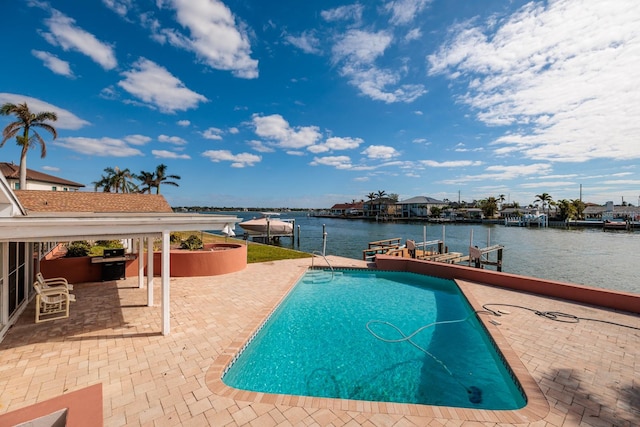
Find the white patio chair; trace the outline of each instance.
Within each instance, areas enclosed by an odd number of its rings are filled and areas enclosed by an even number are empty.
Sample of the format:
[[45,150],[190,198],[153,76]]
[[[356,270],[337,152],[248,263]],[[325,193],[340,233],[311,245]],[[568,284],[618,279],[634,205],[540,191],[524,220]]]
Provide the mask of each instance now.
[[73,285],[68,283],[68,281],[63,277],[57,277],[53,278],[45,279],[41,272],[36,273],[36,279],[43,289],[46,289],[50,287],[59,286],[65,286],[69,292],[73,290]]
[[39,283],[35,282],[33,286],[36,292],[35,322],[37,323],[69,317],[69,306],[71,301],[75,301],[75,296],[70,294],[66,288],[61,286],[54,287],[47,289],[43,289]]

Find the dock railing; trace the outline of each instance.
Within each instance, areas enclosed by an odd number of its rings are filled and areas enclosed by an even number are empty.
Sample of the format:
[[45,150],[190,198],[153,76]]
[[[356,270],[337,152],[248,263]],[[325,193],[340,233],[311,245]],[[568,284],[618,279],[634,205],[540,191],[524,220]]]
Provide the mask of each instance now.
[[394,238],[390,239],[386,239],[377,241],[369,242],[367,249],[363,250],[363,261],[373,261],[377,254],[391,254],[401,248],[401,244],[402,238]]

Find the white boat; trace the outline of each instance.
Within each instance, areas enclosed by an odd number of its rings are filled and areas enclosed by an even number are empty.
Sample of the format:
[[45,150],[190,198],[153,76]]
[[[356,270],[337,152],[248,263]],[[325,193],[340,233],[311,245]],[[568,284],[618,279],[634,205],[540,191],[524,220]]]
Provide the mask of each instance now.
[[285,221],[272,217],[280,215],[279,213],[273,212],[262,212],[262,217],[249,220],[239,223],[238,225],[251,235],[265,235],[276,236],[289,235],[293,234],[294,226],[292,222]]

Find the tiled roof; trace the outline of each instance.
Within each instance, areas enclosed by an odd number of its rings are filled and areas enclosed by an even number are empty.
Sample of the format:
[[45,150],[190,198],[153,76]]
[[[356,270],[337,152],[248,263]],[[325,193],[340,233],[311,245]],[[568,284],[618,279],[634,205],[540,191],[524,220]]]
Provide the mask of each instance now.
[[337,204],[333,205],[331,209],[335,210],[344,209],[362,209],[363,207],[363,203],[361,202],[357,202],[359,203],[345,203]]
[[[76,187],[85,187],[85,185],[83,184],[60,178],[55,176],[32,170],[27,168],[27,172],[26,181],[37,181]],[[0,162],[0,172],[8,179],[19,179],[19,166],[12,163]]]
[[27,212],[74,212],[112,213],[116,212],[129,213],[170,213],[174,211],[162,195],[142,194],[137,193],[131,194],[96,192],[69,192],[34,190],[14,190],[15,195]]
[[444,202],[430,197],[424,196],[418,196],[398,202],[398,204],[444,204]]

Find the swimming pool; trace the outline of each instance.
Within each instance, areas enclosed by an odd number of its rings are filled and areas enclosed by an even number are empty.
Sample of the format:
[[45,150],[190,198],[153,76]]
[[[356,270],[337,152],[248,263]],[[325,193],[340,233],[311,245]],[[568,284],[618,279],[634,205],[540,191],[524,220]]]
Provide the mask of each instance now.
[[230,387],[258,392],[347,399],[490,409],[520,409],[527,403],[521,390],[454,281],[410,273],[363,270],[350,270],[311,270],[300,280],[226,372],[221,380]]

